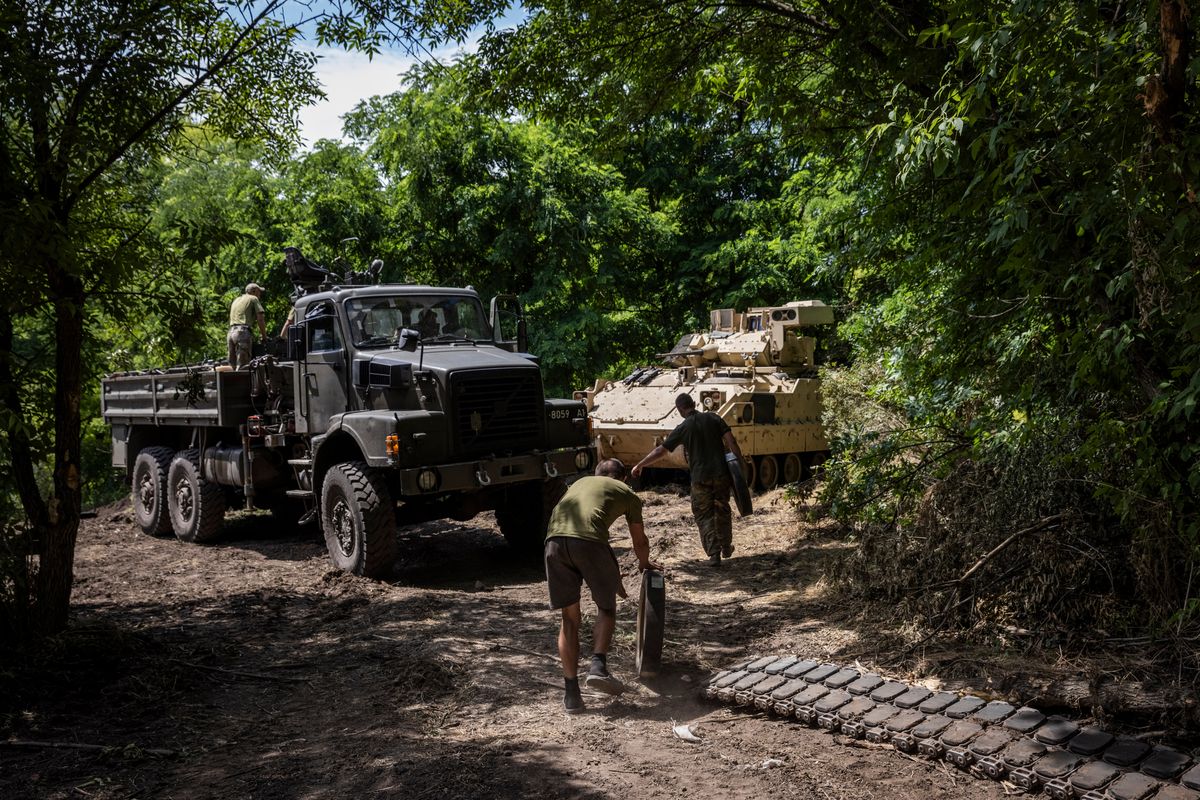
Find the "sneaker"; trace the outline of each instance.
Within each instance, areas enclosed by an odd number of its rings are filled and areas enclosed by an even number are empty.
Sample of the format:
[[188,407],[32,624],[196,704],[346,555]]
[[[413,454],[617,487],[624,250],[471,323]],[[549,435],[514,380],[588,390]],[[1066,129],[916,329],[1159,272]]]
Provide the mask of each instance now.
[[730,558],[732,555],[735,549],[733,544],[729,544],[729,545],[721,549],[721,556],[724,558]]
[[707,564],[712,567],[720,567],[721,563],[721,554],[714,554],[707,559]]
[[606,671],[594,671],[589,673],[584,680],[584,685],[591,689],[607,694],[616,695],[623,693],[624,689],[623,683],[618,679],[612,676]]
[[567,714],[576,714],[582,712],[585,708],[577,681],[566,689],[564,697],[564,709]]

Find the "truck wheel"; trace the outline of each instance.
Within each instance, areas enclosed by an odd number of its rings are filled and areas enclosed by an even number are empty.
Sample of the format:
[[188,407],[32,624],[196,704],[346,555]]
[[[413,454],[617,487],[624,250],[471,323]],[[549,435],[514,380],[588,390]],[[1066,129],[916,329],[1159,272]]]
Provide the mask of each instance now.
[[134,463],[131,481],[132,504],[135,518],[142,531],[150,536],[161,536],[171,532],[172,527],[167,498],[168,472],[174,452],[171,448],[156,446],[145,448],[140,451]]
[[335,566],[353,574],[373,578],[384,578],[391,572],[398,553],[395,512],[390,492],[384,480],[363,462],[348,462],[333,466],[326,475],[322,486],[321,523],[328,552]]
[[775,487],[778,481],[779,475],[779,468],[777,459],[772,455],[763,455],[759,461],[758,466],[758,486],[763,491],[769,491]]
[[191,543],[206,543],[215,540],[220,534],[226,507],[225,492],[221,485],[201,477],[199,465],[199,450],[188,450],[179,452],[171,463],[168,478],[168,503],[172,526],[178,539]]
[[512,488],[507,491],[504,504],[496,510],[497,522],[502,534],[512,548],[522,553],[541,553],[548,524],[552,511],[567,489],[561,477],[537,483]]
[[743,459],[742,464],[742,472],[748,490],[753,490],[755,486],[756,476],[757,471],[755,463],[752,457]]
[[661,658],[665,627],[665,580],[663,574],[654,570],[646,570],[642,575],[637,617],[636,634],[635,669],[640,679],[656,677],[661,667]]

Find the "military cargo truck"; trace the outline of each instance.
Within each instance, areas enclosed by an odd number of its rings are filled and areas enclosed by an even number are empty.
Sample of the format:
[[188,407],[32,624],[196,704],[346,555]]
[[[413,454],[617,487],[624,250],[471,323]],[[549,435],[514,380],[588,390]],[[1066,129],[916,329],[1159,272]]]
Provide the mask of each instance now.
[[588,438],[586,405],[578,400],[544,398],[539,364],[526,351],[524,322],[516,297],[494,297],[488,313],[475,290],[364,281],[362,272],[335,283],[336,275],[309,274],[295,303],[296,321],[288,330],[286,357],[260,356],[240,371],[215,363],[110,375],[102,383],[102,414],[112,429],[112,461],[130,480],[134,514],[144,533],[155,535],[173,533],[184,542],[210,542],[219,536],[228,507],[268,508],[286,526],[318,519],[333,564],[356,575],[386,576],[398,554],[397,525],[446,518],[466,520],[485,510],[494,510],[502,533],[515,547],[539,547],[550,510],[569,478],[591,471],[596,459]]
[[[660,354],[662,365],[641,367],[620,381],[600,379],[588,390],[575,393],[575,397],[587,403],[594,440],[600,458],[616,457],[632,465],[663,441],[680,421],[674,404],[677,394],[690,393],[699,409],[717,413],[729,424],[747,461],[744,465],[748,485],[764,490],[800,480],[813,465],[822,462],[829,451],[822,424],[821,386],[815,363],[815,338],[804,334],[806,328],[834,322],[832,309],[819,301],[810,300],[745,310],[719,309],[710,313],[710,331],[684,335],[670,352]],[[687,469],[687,462],[681,447],[649,469]]]

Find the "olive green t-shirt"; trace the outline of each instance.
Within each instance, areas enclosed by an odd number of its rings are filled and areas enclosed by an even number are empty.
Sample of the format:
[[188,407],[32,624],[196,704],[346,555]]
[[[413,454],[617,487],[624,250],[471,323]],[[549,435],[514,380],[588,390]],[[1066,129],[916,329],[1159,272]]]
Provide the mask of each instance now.
[[587,476],[572,484],[554,509],[548,526],[546,538],[557,537],[571,537],[607,543],[609,538],[609,527],[618,517],[625,516],[628,523],[642,523],[642,502],[639,496],[623,482],[604,476]]
[[691,481],[695,482],[718,479],[729,475],[725,459],[726,448],[722,437],[731,430],[722,418],[711,412],[697,412],[686,417],[668,436],[662,444],[668,450],[673,450],[681,444],[685,445]]
[[230,325],[245,325],[255,329],[257,323],[258,315],[265,312],[259,300],[254,294],[246,293],[234,300],[230,310]]

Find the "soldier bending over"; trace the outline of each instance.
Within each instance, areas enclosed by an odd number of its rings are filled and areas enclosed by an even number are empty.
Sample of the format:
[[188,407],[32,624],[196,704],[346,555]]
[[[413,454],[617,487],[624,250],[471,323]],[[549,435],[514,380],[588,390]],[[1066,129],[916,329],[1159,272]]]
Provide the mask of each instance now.
[[583,711],[578,675],[581,584],[586,583],[598,610],[593,637],[593,655],[584,685],[609,694],[620,694],[625,687],[607,671],[607,655],[615,627],[616,598],[626,596],[616,558],[609,544],[609,526],[622,515],[627,521],[640,570],[662,568],[649,561],[649,543],[644,531],[641,499],[624,482],[626,468],[620,460],[610,459],[598,464],[595,476],[584,477],[573,484],[554,509],[549,523],[545,545],[545,562],[551,609],[561,609],[561,624],[558,645],[565,681],[564,708],[568,714]]

